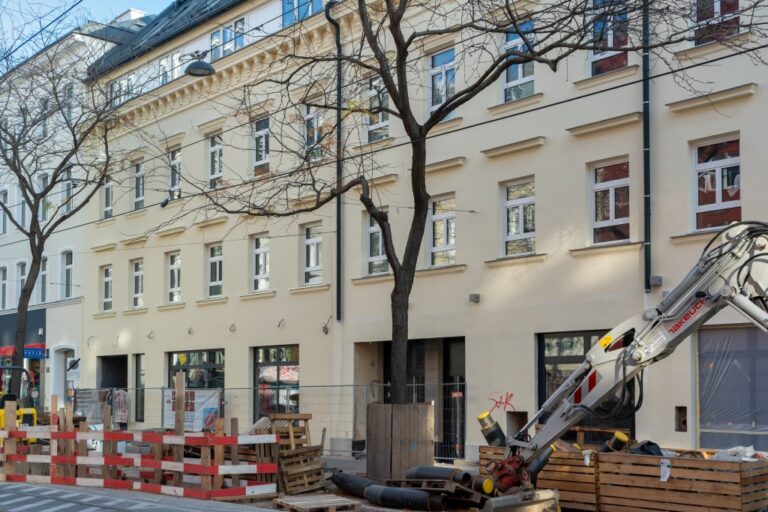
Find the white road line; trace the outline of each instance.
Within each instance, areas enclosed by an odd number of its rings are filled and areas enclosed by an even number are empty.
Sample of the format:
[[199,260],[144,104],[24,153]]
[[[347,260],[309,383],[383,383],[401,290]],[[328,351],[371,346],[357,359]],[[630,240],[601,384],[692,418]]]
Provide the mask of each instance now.
[[104,497],[102,496],[86,494],[87,493],[82,493],[78,495],[78,497],[82,496],[86,496],[82,498],[81,497],[80,501],[85,502],[90,502],[102,499],[104,499]]
[[102,512],[106,509],[104,509],[100,507],[89,507],[85,509],[80,509],[79,512]]
[[5,499],[2,501],[2,505],[5,506],[10,504],[32,499],[33,501],[35,498],[35,496],[25,495],[27,496],[21,496],[14,499],[6,500]]
[[24,510],[28,510],[32,508],[52,502],[52,500],[48,499],[44,499],[40,500],[36,500],[32,503],[18,507],[9,508],[9,512],[20,512]]
[[149,508],[155,508],[160,505],[156,504],[141,502],[139,502],[129,507],[129,510],[145,510]]
[[79,497],[83,495],[83,493],[67,493],[57,497],[59,499],[69,499]]
[[44,492],[39,493],[40,495],[47,496],[61,493],[62,491],[58,489],[45,489]]
[[46,511],[44,512],[58,512],[58,511],[67,509],[71,507],[75,507],[76,508],[78,504],[74,503],[65,503],[55,507],[46,509]]

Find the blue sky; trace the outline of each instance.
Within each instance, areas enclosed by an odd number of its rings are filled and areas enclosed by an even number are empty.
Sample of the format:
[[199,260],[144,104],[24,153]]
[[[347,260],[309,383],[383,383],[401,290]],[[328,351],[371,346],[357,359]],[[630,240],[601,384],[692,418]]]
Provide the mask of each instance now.
[[93,20],[105,22],[109,21],[117,15],[131,7],[141,10],[149,14],[157,14],[170,4],[172,0],[85,0],[81,5],[84,11],[89,13]]

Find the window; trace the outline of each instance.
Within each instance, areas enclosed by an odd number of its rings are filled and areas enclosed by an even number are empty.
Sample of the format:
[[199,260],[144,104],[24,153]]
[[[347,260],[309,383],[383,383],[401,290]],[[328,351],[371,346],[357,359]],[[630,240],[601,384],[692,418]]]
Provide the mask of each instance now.
[[593,38],[592,43],[596,48],[588,52],[588,59],[590,63],[592,76],[597,76],[627,66],[627,52],[612,50],[610,48],[625,47],[628,43],[628,15],[626,10],[622,9],[623,5],[622,0],[592,0],[594,12],[593,27]]
[[17,303],[20,297],[21,292],[24,287],[26,283],[27,275],[27,262],[18,262],[17,265],[17,282],[18,284],[16,296]]
[[174,378],[177,372],[181,371],[185,373],[186,389],[215,389],[224,387],[225,355],[224,349],[214,350],[175,352],[169,354],[169,386],[174,387]]
[[629,181],[629,166],[626,162],[597,167],[593,171],[593,243],[597,244],[601,243],[628,240],[630,236],[629,218],[630,214]]
[[208,142],[208,147],[209,157],[208,166],[209,188],[214,190],[220,184],[223,173],[223,155],[222,134],[216,134],[209,137]]
[[132,277],[132,282],[131,286],[132,294],[132,308],[140,308],[144,306],[144,264],[143,259],[136,259],[131,261]]
[[430,112],[437,110],[441,105],[455,94],[455,50],[451,48],[430,56],[430,71],[431,91]]
[[168,303],[177,303],[181,302],[181,256],[179,252],[167,254],[168,278]]
[[696,204],[696,229],[704,229],[722,226],[741,220],[740,183],[740,139],[734,139],[697,146],[695,150]]
[[256,380],[255,384],[258,389],[258,397],[255,405],[257,418],[277,413],[299,413],[299,345],[289,345],[276,347],[260,347],[255,350]]
[[74,84],[70,83],[64,87],[63,96],[63,114],[66,121],[71,122],[73,117],[74,99]]
[[372,143],[389,137],[389,113],[379,109],[385,109],[389,107],[389,103],[388,92],[380,76],[368,79],[368,106],[369,110],[368,121],[368,142]]
[[4,310],[8,308],[8,271],[7,267],[0,267],[0,309]]
[[253,122],[254,152],[254,169],[269,163],[269,117],[264,117]]
[[70,299],[73,295],[73,251],[66,251],[61,254],[62,275],[61,278],[61,299]]
[[210,34],[211,52],[211,62],[224,57],[243,47],[245,39],[245,19],[241,18],[215,31]]
[[38,288],[38,303],[43,304],[47,302],[48,272],[48,257],[43,257],[41,261],[38,282],[37,284]]
[[72,168],[71,166],[62,171],[61,187],[62,201],[62,205],[61,209],[63,213],[68,213],[72,211],[73,206],[72,202],[74,193],[74,183],[72,179]]
[[700,45],[724,39],[732,36],[738,34],[740,29],[739,6],[739,0],[696,0],[696,27],[694,37],[695,45]]
[[104,312],[111,311],[113,306],[113,279],[112,266],[108,265],[101,267],[102,296],[101,309]]
[[136,390],[135,397],[135,416],[134,420],[137,422],[143,422],[145,418],[145,405],[146,365],[146,358],[145,354],[134,354],[135,374],[135,386]]
[[169,157],[170,164],[169,173],[169,195],[171,200],[181,198],[181,184],[182,162],[182,158],[180,149],[175,149],[170,152]]
[[[534,91],[534,62],[530,62],[512,64],[505,70],[504,89],[504,101],[508,102],[524,98],[533,95]],[[531,43],[533,26],[531,22],[525,22],[520,25],[520,32],[510,31],[505,34],[504,52],[528,52],[529,48],[527,43]],[[510,55],[509,60],[514,60],[517,58]]]
[[[8,231],[8,216],[6,211],[3,208],[0,212],[0,234],[5,235]],[[8,191],[3,189],[0,193],[0,202],[8,208]]]
[[253,238],[253,291],[263,291],[269,289],[269,238],[266,236],[257,236]]
[[323,8],[323,0],[282,0],[282,17],[283,27],[286,27],[317,13],[321,12]]
[[223,295],[223,248],[221,244],[209,246],[207,249],[208,255],[208,297],[217,297]]
[[27,219],[27,207],[22,188],[20,185],[17,189],[17,195],[16,200],[17,204],[16,208],[17,210],[16,219],[19,225],[26,229]]
[[322,156],[321,135],[320,126],[322,119],[321,113],[315,108],[309,105],[304,105],[305,111],[304,119],[305,129],[305,146],[308,160],[319,160]]
[[180,56],[179,51],[170,55],[165,56],[159,60],[159,70],[158,75],[160,79],[160,85],[164,85],[179,77],[180,63]]
[[504,247],[503,254],[507,256],[535,253],[535,181],[532,179],[508,184],[503,187],[504,199]]
[[304,226],[303,243],[303,285],[322,283],[322,242],[321,225]]
[[430,265],[437,266],[453,264],[455,260],[455,198],[452,196],[439,199],[432,200],[430,216],[431,238],[431,248]]
[[109,175],[104,177],[104,182],[101,193],[102,197],[102,219],[110,219],[113,215],[113,184],[112,179]]
[[40,127],[40,135],[44,138],[48,136],[49,114],[49,99],[45,98],[40,101],[40,114],[41,118]]
[[143,163],[136,163],[134,166],[134,175],[133,198],[133,209],[138,210],[144,208],[145,182],[144,166]]
[[132,74],[110,83],[109,88],[110,102],[110,106],[114,108],[131,99],[134,95],[134,75]]
[[366,222],[367,234],[366,238],[367,244],[367,273],[370,275],[387,273],[389,269],[381,228],[374,218],[370,215],[366,215]]

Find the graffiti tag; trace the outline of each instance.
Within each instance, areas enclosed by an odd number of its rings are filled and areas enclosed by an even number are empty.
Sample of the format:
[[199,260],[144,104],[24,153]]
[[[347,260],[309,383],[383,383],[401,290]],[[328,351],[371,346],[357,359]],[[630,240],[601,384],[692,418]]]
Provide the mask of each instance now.
[[489,412],[493,413],[497,409],[503,411],[510,410],[514,412],[515,408],[512,402],[514,394],[510,392],[492,392],[488,397],[488,399],[491,403],[492,406]]

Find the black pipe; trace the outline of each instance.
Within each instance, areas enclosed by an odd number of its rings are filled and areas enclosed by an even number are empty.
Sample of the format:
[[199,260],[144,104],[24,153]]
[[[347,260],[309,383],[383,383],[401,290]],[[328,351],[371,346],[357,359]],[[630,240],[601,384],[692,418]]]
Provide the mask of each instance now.
[[338,488],[347,493],[362,498],[366,497],[365,496],[364,492],[366,487],[373,485],[380,485],[380,482],[363,477],[356,476],[349,473],[338,471],[331,476],[331,480]]
[[381,485],[371,485],[366,488],[364,493],[366,499],[374,504],[390,508],[429,511],[433,511],[444,510],[445,506],[443,496],[436,494],[431,494],[422,490],[406,488],[392,487],[388,487]]
[[650,0],[645,0],[642,11],[642,42],[643,46],[642,57],[643,135],[643,179],[644,201],[644,284],[646,293],[651,292],[651,278],[652,274],[651,261],[652,252],[651,239],[651,159],[650,136],[650,54],[649,46],[650,42]]
[[408,469],[405,475],[406,479],[423,480],[447,480],[455,482],[465,486],[470,486],[472,481],[472,475],[469,473],[456,468],[429,466],[418,466]]
[[[325,6],[325,18],[334,26],[337,54],[336,123],[336,188],[337,192],[341,190],[343,173],[342,146],[342,88],[343,84],[342,69],[342,49],[340,25],[331,15],[331,8],[338,4],[339,0],[331,0]],[[336,321],[342,321],[343,260],[342,202],[342,198],[339,193],[336,198]]]

